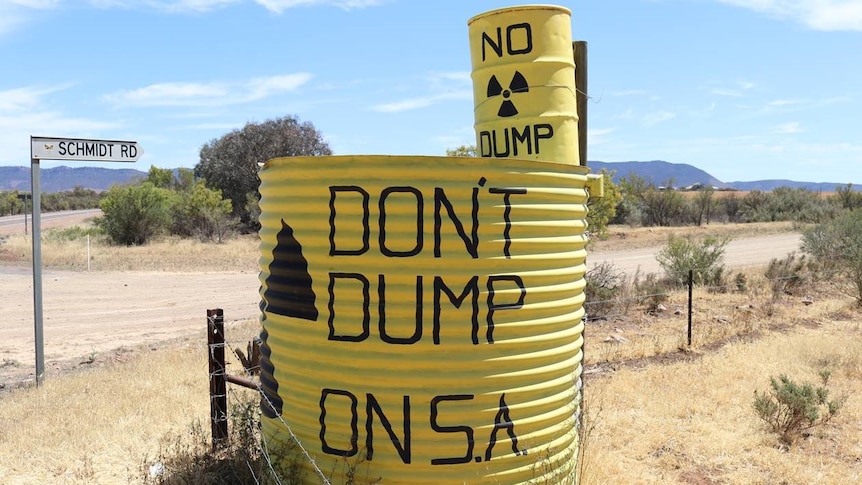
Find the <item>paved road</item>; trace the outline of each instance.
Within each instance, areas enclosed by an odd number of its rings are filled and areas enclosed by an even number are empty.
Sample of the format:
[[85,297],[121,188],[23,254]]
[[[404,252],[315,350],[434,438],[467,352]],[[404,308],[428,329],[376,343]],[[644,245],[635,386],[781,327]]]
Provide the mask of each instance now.
[[[736,268],[765,264],[774,258],[781,258],[792,252],[800,252],[801,235],[797,233],[789,233],[734,240],[725,247],[725,255],[724,260],[727,268]],[[656,253],[660,250],[661,246],[609,252],[595,251],[589,251],[587,262],[588,269],[604,262],[612,262],[616,268],[628,274],[633,274],[639,267],[642,273],[660,273],[662,270],[655,258]]]
[[[101,210],[95,209],[49,212],[40,214],[42,228],[64,225],[67,223],[73,223],[87,218],[101,216]],[[0,234],[9,234],[15,232],[23,233],[25,226],[25,216],[20,214],[16,215],[0,217]],[[29,211],[26,216],[27,220],[27,229],[29,233],[32,222]]]

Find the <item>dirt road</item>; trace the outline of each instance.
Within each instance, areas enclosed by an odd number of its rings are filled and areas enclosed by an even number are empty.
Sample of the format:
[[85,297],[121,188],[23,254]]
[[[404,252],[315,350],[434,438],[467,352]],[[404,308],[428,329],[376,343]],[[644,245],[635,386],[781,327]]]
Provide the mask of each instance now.
[[[772,258],[781,258],[794,251],[798,253],[802,235],[794,233],[785,233],[766,236],[734,240],[729,243],[725,249],[725,265],[730,268],[738,268],[768,263]],[[588,256],[588,267],[591,268],[604,262],[609,262],[626,274],[632,274],[639,268],[642,273],[660,273],[662,269],[654,257],[661,247],[649,247],[629,250],[607,252],[597,251],[590,252]]]
[[[153,345],[180,337],[201,338],[205,329],[207,308],[223,308],[227,322],[258,319],[259,283],[257,272],[170,273],[160,272],[76,272],[45,270],[43,274],[43,319],[46,378],[61,371],[111,359],[118,348]],[[29,267],[0,266],[0,387],[33,379],[35,366],[32,273]],[[799,234],[782,234],[737,240],[727,245],[725,261],[731,267],[760,264],[798,249]],[[634,272],[639,266],[642,272],[660,272],[653,255],[659,248],[653,248],[590,253],[588,263],[591,267],[603,261],[611,261],[624,272]]]
[[[218,308],[224,309],[226,323],[258,318],[258,273],[139,273],[69,272],[48,270],[43,272],[43,323],[46,375],[96,359],[109,359],[108,352],[124,346],[133,347],[142,344],[154,344],[185,336],[199,337],[206,330],[206,309]],[[3,323],[0,327],[0,385],[34,378],[35,356],[32,271],[28,268],[0,267],[0,304]]]

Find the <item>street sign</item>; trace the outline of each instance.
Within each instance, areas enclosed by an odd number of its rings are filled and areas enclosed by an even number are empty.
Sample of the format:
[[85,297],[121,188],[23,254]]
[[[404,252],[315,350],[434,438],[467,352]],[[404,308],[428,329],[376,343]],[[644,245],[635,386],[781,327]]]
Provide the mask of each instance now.
[[31,158],[35,160],[68,160],[122,162],[135,162],[145,151],[134,141],[98,140],[67,138],[31,137]]
[[35,373],[36,386],[41,385],[44,375],[43,325],[41,239],[41,186],[40,160],[68,160],[106,162],[136,162],[144,152],[135,141],[99,140],[72,138],[55,138],[31,136],[31,183],[32,205],[32,248],[34,311],[35,357],[36,364]]

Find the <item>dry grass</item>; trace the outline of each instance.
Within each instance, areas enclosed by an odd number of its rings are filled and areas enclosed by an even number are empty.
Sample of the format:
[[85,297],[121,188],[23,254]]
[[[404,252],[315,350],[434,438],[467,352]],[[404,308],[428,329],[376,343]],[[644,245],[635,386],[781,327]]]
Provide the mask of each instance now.
[[[103,237],[91,237],[89,243],[90,271],[170,271],[174,272],[197,271],[258,271],[259,239],[255,234],[234,237],[220,244],[176,237],[165,237],[145,246],[126,247],[109,244]],[[64,236],[61,229],[49,229],[44,233],[42,244],[42,261],[45,268],[87,271],[88,242],[86,236],[70,239]],[[13,264],[30,264],[32,253],[31,239],[21,234],[13,234],[0,239],[0,263]]]
[[[737,340],[715,352],[697,353],[671,364],[623,368],[587,381],[586,406],[592,416],[599,416],[583,462],[587,466],[585,484],[807,484],[811,483],[834,484],[860,483],[862,477],[862,400],[858,393],[862,379],[862,327],[858,311],[845,310],[836,314],[838,319],[796,320],[783,332],[776,332],[754,340]],[[826,427],[815,429],[812,435],[791,450],[782,450],[777,438],[766,430],[752,409],[753,390],[767,390],[769,377],[784,373],[801,381],[818,383],[817,370],[829,368],[834,373],[829,385],[835,394],[848,393],[850,398],[835,420]]]
[[[162,451],[200,447],[199,436],[210,435],[206,336],[202,333],[198,338],[154,350],[146,347],[121,349],[109,355],[98,355],[92,369],[49,379],[39,388],[20,389],[0,395],[0,479],[3,484],[42,484],[53,483],[76,484],[143,483],[147,477],[150,466],[157,464]],[[226,332],[231,340],[246,340],[257,332],[257,321],[229,325]],[[240,369],[239,364],[232,358],[229,369]]]
[[[862,482],[862,321],[862,315],[849,298],[811,286],[814,303],[806,306],[800,297],[784,297],[771,306],[772,296],[753,268],[748,278],[752,289],[745,293],[695,293],[694,346],[685,349],[686,317],[673,312],[686,306],[683,292],[670,294],[666,312],[650,315],[635,305],[624,318],[588,325],[585,349],[588,372],[585,389],[588,437],[584,447],[582,484],[841,484]],[[41,388],[17,389],[0,395],[0,484],[66,483],[145,483],[148,469],[167,453],[183,446],[202,452],[199,439],[210,431],[205,335],[196,338],[161,349],[127,348],[96,357],[93,369],[47,380]],[[836,418],[787,451],[759,420],[751,407],[755,390],[767,390],[770,377],[785,373],[797,381],[817,382],[819,369],[831,369],[830,387],[836,395],[847,392],[849,399]],[[101,248],[103,261],[112,260],[104,255],[116,249],[117,269],[200,270],[202,262],[242,270],[257,259],[257,241],[242,237],[220,246],[166,241],[146,248]],[[244,342],[257,332],[257,321],[229,326],[227,334],[231,342]],[[16,243],[11,236],[0,248],[0,254],[14,254]],[[611,333],[625,336],[625,343],[604,341]],[[44,256],[74,242],[44,247]],[[641,237],[639,229],[633,239],[648,241],[653,233]],[[665,233],[655,243],[666,241]]]

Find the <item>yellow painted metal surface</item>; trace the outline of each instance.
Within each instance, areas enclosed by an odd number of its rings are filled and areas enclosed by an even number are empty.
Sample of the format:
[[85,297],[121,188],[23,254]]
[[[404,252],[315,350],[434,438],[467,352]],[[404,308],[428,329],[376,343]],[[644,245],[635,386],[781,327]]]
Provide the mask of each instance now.
[[336,156],[271,159],[261,171],[261,316],[264,338],[261,379],[266,391],[262,424],[268,448],[277,458],[294,433],[315,461],[302,460],[306,483],[320,483],[316,466],[335,483],[346,483],[348,470],[354,467],[358,484],[380,478],[384,484],[490,484],[563,483],[575,464],[577,396],[582,357],[587,169],[571,164],[531,160],[451,157]]
[[468,22],[472,72],[477,150],[482,157],[535,159],[585,165],[579,160],[575,68],[572,50],[571,12],[564,7],[537,5],[506,8],[477,15]]

